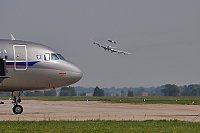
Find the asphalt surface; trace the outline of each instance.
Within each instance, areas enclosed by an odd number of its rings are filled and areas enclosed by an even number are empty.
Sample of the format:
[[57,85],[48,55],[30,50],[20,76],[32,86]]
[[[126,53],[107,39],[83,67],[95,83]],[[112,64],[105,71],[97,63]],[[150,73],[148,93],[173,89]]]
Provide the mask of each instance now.
[[17,115],[13,114],[12,109],[13,106],[9,100],[6,100],[4,105],[0,105],[0,121],[20,121],[25,120],[29,121],[52,120],[110,120],[137,120],[141,121],[146,120],[173,120],[175,119],[185,121],[194,121],[192,122],[200,121],[200,105],[185,105],[163,104],[137,104],[115,103],[106,103],[94,101],[47,101],[27,100],[23,100],[21,103],[24,109],[24,113]]

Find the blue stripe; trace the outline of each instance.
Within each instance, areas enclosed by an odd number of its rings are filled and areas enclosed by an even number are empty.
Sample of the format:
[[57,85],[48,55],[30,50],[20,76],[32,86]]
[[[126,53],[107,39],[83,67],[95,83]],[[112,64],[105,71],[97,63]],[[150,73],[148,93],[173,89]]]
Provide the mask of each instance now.
[[[41,61],[30,61],[32,62],[27,62],[28,67],[29,66],[33,66],[37,63]],[[26,66],[26,62],[22,61],[23,62],[16,62],[16,65],[19,66]],[[6,62],[6,65],[10,66],[14,66],[14,62]]]

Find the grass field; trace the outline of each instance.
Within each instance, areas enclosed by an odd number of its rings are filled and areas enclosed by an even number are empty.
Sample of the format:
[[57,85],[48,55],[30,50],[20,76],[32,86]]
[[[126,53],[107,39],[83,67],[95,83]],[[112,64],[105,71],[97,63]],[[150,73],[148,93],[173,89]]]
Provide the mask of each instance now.
[[[51,101],[87,101],[85,100],[94,101],[112,102],[115,103],[125,103],[142,104],[192,104],[193,100],[194,101],[196,105],[200,105],[200,97],[196,96],[189,96],[191,97],[185,96],[179,96],[173,97],[159,96],[137,97],[87,97],[73,96],[75,97],[67,96],[60,97],[50,96],[43,96],[39,97],[22,97],[22,100],[34,100]],[[8,99],[8,97],[4,98],[0,98],[3,99]],[[145,98],[145,102],[144,100]]]
[[134,132],[140,133],[138,132],[147,133],[196,133],[200,132],[200,123],[195,122],[185,122],[176,120],[170,121],[163,120],[157,121],[150,120],[146,121],[113,121],[97,120],[91,121],[93,120],[90,120],[86,121],[4,121],[0,122],[0,132],[5,133],[13,133],[11,132],[18,133],[28,132],[47,133],[79,133],[97,133],[101,132],[106,133],[136,133]]
[[[136,121],[125,121],[103,120],[88,120],[86,121],[0,121],[0,133],[10,133],[15,132],[13,133],[33,132],[42,133],[46,132],[48,133],[52,133],[56,132],[61,133],[67,132],[72,133],[80,133],[78,132],[87,133],[103,132],[110,133],[128,133],[133,132],[133,133],[137,132],[148,133],[187,133],[196,133],[200,132],[200,122],[192,122],[173,120],[169,121],[167,120],[158,120]],[[200,97],[179,97],[181,96],[175,97],[51,97],[44,96],[40,97],[22,97],[22,100],[32,100],[55,101],[87,101],[85,100],[94,101],[98,101],[118,103],[144,104],[192,104],[193,100],[198,106],[200,103]],[[7,97],[1,98],[2,99],[9,99]]]

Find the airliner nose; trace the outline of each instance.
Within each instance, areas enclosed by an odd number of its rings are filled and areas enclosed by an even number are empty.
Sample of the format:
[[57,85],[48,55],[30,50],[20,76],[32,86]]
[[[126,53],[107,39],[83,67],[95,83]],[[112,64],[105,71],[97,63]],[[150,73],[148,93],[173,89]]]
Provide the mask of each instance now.
[[71,69],[72,73],[71,72],[71,76],[73,79],[74,83],[79,81],[82,77],[83,74],[82,73],[80,69],[74,65]]

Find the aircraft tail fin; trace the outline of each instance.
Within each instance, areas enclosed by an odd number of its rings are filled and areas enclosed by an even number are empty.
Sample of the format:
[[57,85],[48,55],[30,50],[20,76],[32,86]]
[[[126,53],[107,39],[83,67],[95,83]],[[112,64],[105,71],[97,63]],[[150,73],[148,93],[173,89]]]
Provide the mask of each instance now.
[[16,40],[14,36],[11,34],[10,33],[11,39],[12,40]]

